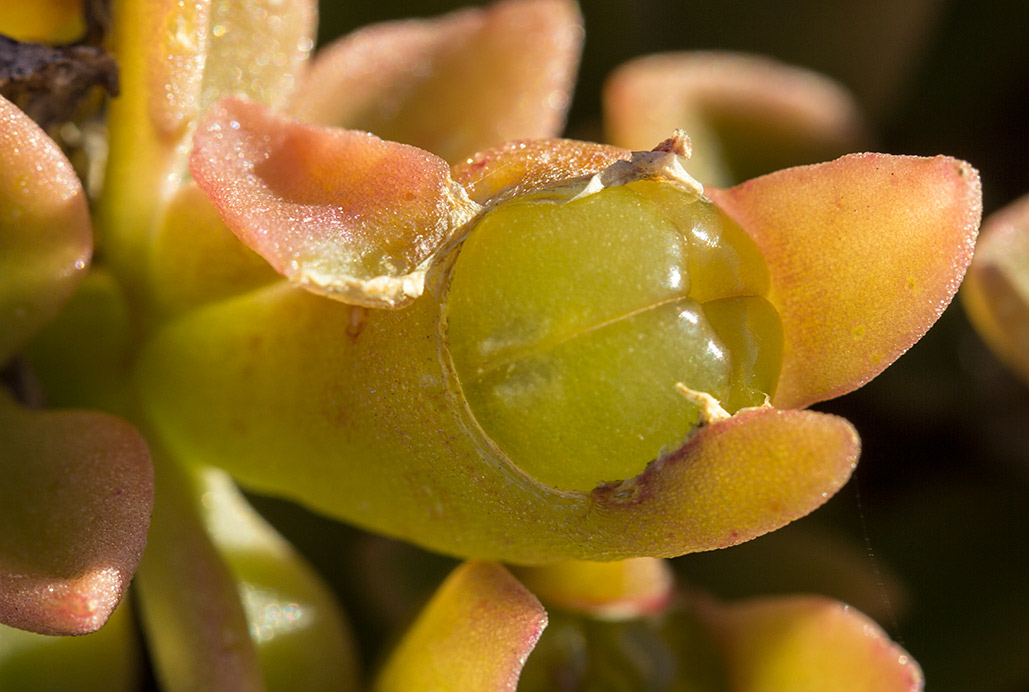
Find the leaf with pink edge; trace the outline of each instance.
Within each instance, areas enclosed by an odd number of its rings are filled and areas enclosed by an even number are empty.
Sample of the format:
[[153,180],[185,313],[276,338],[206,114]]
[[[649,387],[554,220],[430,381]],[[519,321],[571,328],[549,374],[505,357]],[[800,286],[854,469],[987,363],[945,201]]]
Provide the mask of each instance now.
[[708,605],[705,616],[719,636],[726,658],[731,688],[738,692],[756,692],[768,690],[862,692],[917,692],[923,688],[922,672],[916,662],[902,649],[891,641],[875,622],[849,606],[819,596],[795,596],[744,601],[724,606]]
[[209,195],[229,227],[248,245],[291,281],[311,291],[349,302],[374,307],[401,307],[422,293],[426,266],[439,249],[479,208],[451,178],[447,162],[417,148],[383,140],[364,132],[323,128],[278,116],[257,103],[227,99],[216,105],[196,136],[191,168],[198,185]]
[[312,48],[317,8],[315,0],[257,0],[250,2],[155,0],[145,3],[128,0],[117,0],[111,12],[119,19],[114,24],[111,45],[119,64],[121,95],[108,106],[109,154],[99,211],[100,224],[111,239],[107,246],[115,273],[141,291],[146,285],[147,250],[169,197],[188,176],[188,140],[205,109],[222,96],[242,95],[281,107],[293,89],[297,75]]
[[53,318],[84,275],[92,253],[91,225],[83,189],[70,164],[57,145],[21,111],[0,96],[0,326],[0,363],[6,362],[31,336],[38,328]]
[[469,562],[458,567],[444,582],[400,642],[376,680],[375,692],[412,692],[451,689],[472,692],[514,691],[523,665],[547,623],[547,615],[535,597],[500,565],[486,562]]
[[45,634],[82,634],[100,629],[121,599],[135,571],[145,544],[152,504],[153,482],[148,450],[141,436],[128,424],[107,414],[78,411],[42,412],[24,409],[0,394],[0,468],[4,468],[0,492],[0,620],[12,626]]
[[694,145],[690,166],[691,175],[708,185],[727,185],[788,166],[823,161],[858,149],[869,138],[856,103],[844,88],[825,76],[764,57],[737,53],[696,52],[660,54],[639,58],[622,65],[610,76],[604,91],[605,118],[608,140],[631,149],[647,149],[676,129],[685,129]]
[[378,136],[424,148],[453,163],[489,146],[513,139],[554,136],[562,129],[582,42],[581,20],[575,3],[567,0],[510,0],[479,9],[466,9],[436,19],[393,22],[367,27],[323,49],[302,79],[290,112],[302,119],[323,124],[370,131]]
[[566,561],[547,566],[514,568],[514,573],[524,585],[545,603],[569,612],[581,613],[608,620],[630,619],[661,611],[669,604],[674,592],[674,576],[668,563],[664,560],[652,558],[635,558],[627,560],[607,562]]
[[799,407],[847,393],[875,377],[922,336],[952,299],[970,261],[981,214],[981,192],[978,173],[966,163],[946,157],[927,158],[860,153],[826,163],[783,170],[725,190],[707,188],[705,192],[755,240],[768,265],[772,283],[769,299],[777,308],[784,327],[783,371],[772,404],[782,407]]
[[983,338],[1007,365],[1029,383],[1029,196],[1025,196],[989,216],[983,226],[983,231],[961,292],[964,305],[973,323]]

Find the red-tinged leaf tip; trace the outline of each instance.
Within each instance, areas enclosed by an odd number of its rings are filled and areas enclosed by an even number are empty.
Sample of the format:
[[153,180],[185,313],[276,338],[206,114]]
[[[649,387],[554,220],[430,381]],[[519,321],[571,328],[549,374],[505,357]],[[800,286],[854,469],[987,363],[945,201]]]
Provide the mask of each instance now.
[[562,129],[582,43],[581,18],[575,3],[568,0],[510,0],[479,9],[467,9],[430,20],[400,21],[371,26],[345,37],[321,52],[302,80],[291,112],[308,121],[371,131],[384,138],[422,147],[454,163],[490,145],[517,138],[554,136]]
[[109,415],[92,412],[39,412],[20,409],[10,401],[0,402],[0,465],[5,469],[0,491],[0,621],[12,626],[45,634],[83,634],[100,629],[121,599],[135,571],[145,544],[153,501],[153,481],[148,450],[141,436],[128,424]]
[[685,129],[696,144],[689,171],[706,185],[724,185],[787,166],[822,161],[853,150],[869,138],[857,105],[844,87],[822,75],[761,56],[724,52],[687,52],[651,55],[628,62],[613,73],[604,88],[605,124],[609,141],[635,150],[649,147],[677,128]]
[[58,146],[33,122],[9,101],[0,96],[0,364],[18,351],[38,328],[53,318],[85,274],[92,252],[91,223],[82,187],[70,164]]
[[756,241],[768,264],[772,282],[770,297],[781,315],[784,332],[784,360],[781,378],[772,403],[780,407],[801,407],[850,392],[880,373],[924,334],[953,298],[971,258],[981,214],[981,191],[978,173],[967,163],[946,157],[926,158],[859,153],[827,163],[788,169],[755,179],[726,190],[707,188],[706,193]]
[[983,338],[1007,365],[1029,383],[1029,195],[1015,201],[986,219],[968,274],[961,291],[965,307],[973,323]]
[[[651,546],[650,555],[670,557],[686,553],[733,546],[769,532],[803,516],[825,503],[849,478],[860,454],[860,442],[852,426],[843,418],[810,411],[785,411],[767,407],[746,410],[702,428],[682,449],[654,463],[639,477],[591,492],[598,512],[635,513],[635,522],[624,521],[619,538],[625,542]],[[668,552],[657,546],[672,539],[677,549]]]
[[547,605],[607,620],[625,620],[660,612],[669,604],[674,592],[674,575],[667,561],[653,558],[635,558],[626,560],[610,562],[567,561],[546,566],[513,568],[515,574],[523,584]]
[[527,193],[570,178],[595,175],[618,160],[630,160],[632,152],[617,147],[565,139],[539,139],[508,142],[477,153],[466,161],[454,167],[452,175],[455,181],[463,185],[471,199],[480,204],[497,204],[513,197]]
[[917,692],[923,689],[924,680],[918,664],[900,647],[892,642],[875,622],[849,606],[818,596],[787,597],[755,599],[725,606],[707,605],[705,616],[719,635],[727,660],[727,673],[732,689],[741,692],[756,692],[766,690],[857,692]]
[[476,692],[515,691],[523,665],[547,624],[547,616],[538,600],[500,565],[488,562],[468,562],[460,566],[447,578],[400,642],[377,679],[374,689],[378,692],[411,692],[445,690]]
[[401,307],[421,294],[426,266],[440,246],[479,209],[451,179],[447,162],[417,148],[383,140],[366,132],[322,128],[279,116],[259,104],[228,98],[214,106],[196,136],[190,167],[198,184],[212,200],[232,232],[291,281],[311,291],[351,303],[374,307]]

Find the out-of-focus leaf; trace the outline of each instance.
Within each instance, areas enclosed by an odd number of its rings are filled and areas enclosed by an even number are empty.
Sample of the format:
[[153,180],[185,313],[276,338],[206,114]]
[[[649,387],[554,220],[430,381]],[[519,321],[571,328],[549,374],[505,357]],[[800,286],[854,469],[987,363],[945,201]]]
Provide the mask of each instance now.
[[255,692],[264,690],[259,657],[251,641],[246,615],[233,576],[206,531],[198,511],[196,494],[189,472],[179,467],[174,459],[159,457],[155,466],[158,491],[148,545],[136,581],[141,616],[156,677],[162,689],[168,692]]
[[195,178],[235,233],[290,281],[310,290],[348,302],[375,307],[400,307],[421,294],[427,262],[479,208],[451,178],[448,164],[437,156],[411,146],[385,141],[365,132],[324,128],[277,116],[257,103],[227,99],[216,105],[197,136],[191,166]]
[[486,562],[469,562],[460,566],[447,578],[401,641],[378,676],[375,687],[376,692],[432,692],[449,689],[476,692],[514,691],[523,665],[547,623],[547,616],[538,600],[501,566]]
[[441,366],[435,337],[440,310],[428,295],[400,311],[366,310],[323,299],[287,285],[276,285],[194,312],[171,324],[152,340],[140,364],[138,384],[149,418],[167,443],[183,456],[226,469],[253,489],[298,500],[324,513],[446,553],[536,564],[566,559],[607,560],[641,556],[668,556],[738,544],[794,520],[820,505],[848,479],[858,456],[858,441],[852,427],[842,419],[813,412],[755,409],[703,429],[689,444],[631,481],[589,492],[559,492],[528,479],[471,432],[450,398],[448,375]]
[[624,620],[660,611],[669,603],[674,591],[674,576],[666,560],[652,558],[638,558],[620,561],[604,562],[566,561],[547,566],[515,568],[514,572],[521,582],[545,603],[567,611],[581,613],[608,620]]
[[249,626],[251,638],[257,650],[266,690],[343,691],[357,689],[357,660],[343,615],[331,592],[302,557],[250,507],[227,475],[214,469],[204,469],[200,474],[201,508],[209,534],[235,578]]
[[142,660],[137,631],[133,625],[131,605],[126,600],[115,610],[103,628],[93,633],[75,637],[56,637],[0,626],[0,689],[21,692],[53,692],[57,690],[74,690],[78,692],[129,692],[138,690],[142,673]]
[[84,0],[42,0],[38,2],[7,2],[0,4],[0,32],[20,41],[34,41],[58,43],[70,41],[80,36],[84,30],[82,11]]
[[131,411],[131,395],[126,386],[131,360],[131,332],[129,309],[124,293],[115,279],[105,270],[93,267],[55,319],[43,327],[22,353],[43,389],[47,404],[54,407],[87,407],[124,415]]
[[563,126],[582,41],[581,18],[574,2],[566,0],[507,0],[482,9],[462,10],[434,20],[409,20],[370,26],[342,39],[322,51],[303,78],[290,113],[310,122],[370,131],[383,138],[410,144],[430,151],[453,163],[487,147],[513,139],[556,136]]
[[723,606],[710,606],[706,616],[719,635],[725,654],[730,687],[737,692],[758,692],[786,690],[793,692],[914,692],[923,688],[922,673],[916,662],[902,649],[891,641],[873,621],[849,606],[821,597],[798,596],[791,598],[756,599]]
[[329,590],[300,556],[249,506],[227,476],[213,469],[184,469],[168,458],[161,459],[154,527],[139,578],[143,618],[154,653],[155,668],[162,686],[170,690],[312,690],[351,690],[357,687],[356,661],[344,617]]
[[149,271],[156,310],[163,316],[176,315],[203,304],[239,294],[281,279],[266,261],[243,244],[223,223],[216,209],[195,184],[189,183],[180,187],[170,201],[158,232],[154,237]]
[[881,555],[872,560],[865,545],[818,524],[815,514],[728,551],[713,551],[686,556],[671,563],[678,574],[687,585],[703,588],[727,600],[747,597],[797,593],[818,593],[848,603],[881,622],[903,614],[909,605],[909,593],[904,582]]
[[681,127],[693,141],[693,153],[689,165],[690,174],[706,185],[725,186],[789,166],[824,161],[858,149],[868,138],[856,103],[844,88],[823,75],[758,56],[712,52],[658,54],[637,59],[620,66],[607,81],[604,97],[607,137],[610,142],[632,149],[648,149]]
[[961,292],[966,310],[982,337],[1008,366],[1029,383],[1029,196],[1025,196],[988,217],[983,225],[983,231]]
[[145,544],[153,497],[153,481],[148,450],[140,434],[124,421],[102,413],[79,411],[42,412],[23,409],[0,393],[0,527],[0,620],[11,626],[47,634],[84,634],[100,628],[120,601],[136,569]]
[[923,335],[951,300],[970,261],[981,213],[981,192],[978,173],[968,164],[946,157],[924,158],[864,154],[844,157],[833,162],[784,170],[723,190],[707,188],[706,193],[758,243],[773,278],[770,298],[782,318],[785,342],[782,374],[772,404],[783,407],[798,407],[851,392],[882,371]]
[[34,123],[8,101],[0,97],[0,326],[0,364],[20,349],[36,330],[53,317],[84,275],[92,250],[91,224],[82,187],[71,166],[57,145]]

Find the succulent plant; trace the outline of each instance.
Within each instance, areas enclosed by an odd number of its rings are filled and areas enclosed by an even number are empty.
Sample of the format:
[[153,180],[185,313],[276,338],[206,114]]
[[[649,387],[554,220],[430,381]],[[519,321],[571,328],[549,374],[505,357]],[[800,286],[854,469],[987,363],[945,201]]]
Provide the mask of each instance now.
[[[560,138],[582,40],[581,17],[571,0],[510,0],[437,18],[373,25],[324,48],[310,63],[316,8],[310,0],[142,3],[115,1],[110,46],[120,68],[120,94],[107,104],[103,136],[85,135],[93,166],[82,168],[91,200],[56,144],[12,103],[0,99],[0,320],[0,355],[38,384],[49,405],[106,411],[42,411],[18,391],[1,399],[0,621],[19,629],[0,629],[0,683],[132,690],[141,653],[131,623],[138,614],[157,686],[165,690],[357,689],[361,676],[348,621],[326,579],[255,510],[238,488],[289,499],[334,518],[462,560],[372,678],[375,689],[513,689],[538,639],[524,689],[566,684],[684,689],[921,689],[919,666],[863,614],[825,597],[774,597],[731,604],[679,584],[662,558],[737,545],[783,526],[820,506],[848,480],[859,458],[859,433],[844,418],[806,408],[861,387],[921,338],[953,297],[971,258],[982,206],[978,173],[957,158],[844,154],[868,135],[845,91],[819,76],[763,59],[711,53],[654,56],[619,70],[606,93],[610,145]],[[622,678],[604,666],[639,645],[654,655]],[[138,563],[136,613],[120,602]],[[771,163],[788,168],[740,182],[738,173]],[[51,38],[66,32],[67,20],[30,25]],[[77,656],[83,665],[51,670],[36,662]],[[38,635],[94,633],[71,640]]]

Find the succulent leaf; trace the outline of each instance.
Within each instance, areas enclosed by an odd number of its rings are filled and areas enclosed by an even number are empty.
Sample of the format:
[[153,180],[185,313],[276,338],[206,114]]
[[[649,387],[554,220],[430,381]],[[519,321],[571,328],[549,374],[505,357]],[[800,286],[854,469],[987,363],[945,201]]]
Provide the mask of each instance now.
[[256,103],[227,99],[215,106],[197,136],[191,165],[194,177],[218,208],[229,227],[248,245],[291,281],[310,290],[368,307],[401,307],[422,293],[427,263],[454,232],[479,209],[451,178],[447,162],[421,149],[383,140],[364,132],[323,128],[278,116]]
[[[364,310],[314,296],[286,285],[276,285],[195,312],[167,326],[146,348],[138,373],[139,390],[151,421],[169,446],[190,458],[227,469],[249,487],[299,500],[323,512],[451,554],[496,558],[518,563],[542,563],[565,559],[605,560],[639,556],[667,556],[737,544],[780,526],[818,507],[846,481],[858,456],[858,442],[852,427],[840,418],[811,412],[755,409],[701,429],[687,446],[631,482],[590,492],[559,492],[529,479],[467,427],[469,422],[451,402],[451,387],[440,365],[435,333],[440,310],[427,295],[400,311]],[[266,325],[288,325],[271,331]]]
[[844,88],[825,76],[760,56],[744,54],[700,51],[651,55],[622,64],[608,79],[604,94],[605,125],[609,142],[632,149],[648,148],[675,129],[686,129],[695,146],[689,167],[694,176],[710,185],[725,186],[785,167],[827,160],[861,148],[868,138],[857,104]]
[[30,119],[6,99],[0,96],[0,326],[0,363],[6,362],[44,324],[53,318],[85,274],[92,254],[91,224],[82,187],[70,164],[58,146]]
[[627,560],[607,562],[568,561],[545,566],[514,568],[514,573],[525,586],[545,603],[569,612],[580,613],[607,620],[624,620],[659,612],[668,605],[674,593],[674,576],[667,561],[653,558],[636,558]]
[[581,18],[575,3],[568,0],[509,0],[478,9],[467,9],[430,20],[408,20],[370,26],[337,41],[320,52],[302,79],[289,113],[309,122],[372,132],[383,138],[417,146],[455,163],[487,147],[513,139],[555,136],[562,129],[582,43]]
[[1029,195],[1016,201],[987,218],[961,293],[966,310],[981,335],[1005,363],[1029,383]]
[[741,692],[757,692],[763,690],[787,690],[802,692],[831,689],[843,692],[917,692],[923,688],[922,674],[918,665],[871,620],[851,607],[821,597],[799,596],[790,598],[753,599],[710,609],[707,617],[720,636],[726,656],[731,689]]
[[41,412],[22,408],[0,392],[0,468],[4,469],[0,492],[0,620],[8,625],[45,634],[83,634],[100,629],[122,598],[143,552],[153,499],[153,481],[148,450],[140,434],[126,422],[106,414],[82,411]]
[[535,597],[500,565],[487,562],[469,562],[460,566],[447,578],[407,632],[379,674],[374,689],[378,692],[413,692],[452,689],[473,692],[514,691],[523,665],[547,623],[547,615]]
[[923,158],[861,153],[822,164],[786,169],[725,190],[706,188],[706,193],[755,240],[770,268],[772,287],[769,297],[782,319],[785,339],[781,380],[771,403],[781,407],[800,407],[847,393],[876,376],[920,338],[942,312],[956,292],[971,257],[981,213],[981,192],[978,174],[969,164],[946,157]]

